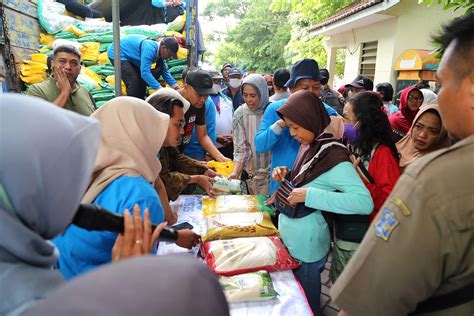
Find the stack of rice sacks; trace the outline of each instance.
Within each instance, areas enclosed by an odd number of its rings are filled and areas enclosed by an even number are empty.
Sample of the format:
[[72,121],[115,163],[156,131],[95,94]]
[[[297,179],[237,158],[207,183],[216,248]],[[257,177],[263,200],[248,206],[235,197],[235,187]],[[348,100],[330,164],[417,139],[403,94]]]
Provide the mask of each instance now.
[[[48,78],[47,59],[48,55],[52,54],[55,47],[64,44],[74,45],[81,51],[83,64],[80,75],[77,80],[80,85],[85,87],[92,95],[98,107],[115,97],[115,75],[113,66],[108,59],[106,51],[113,41],[112,24],[99,19],[94,19],[86,21],[80,21],[65,15],[61,4],[47,0],[39,0],[38,5],[38,17],[41,25],[45,31],[45,34],[40,34],[40,44],[38,52],[30,55],[30,60],[23,60],[20,66],[20,78],[27,89],[30,85],[44,81]],[[182,46],[185,42],[185,27],[186,15],[177,17],[173,22],[166,24],[121,27],[121,37],[134,34],[141,34],[154,39],[164,36],[175,36]],[[182,85],[182,72],[186,66],[188,53],[186,48],[180,47],[177,60],[171,60],[167,61],[171,75]],[[126,96],[125,86],[122,80],[122,94]],[[165,82],[160,80],[161,85],[166,86]]]

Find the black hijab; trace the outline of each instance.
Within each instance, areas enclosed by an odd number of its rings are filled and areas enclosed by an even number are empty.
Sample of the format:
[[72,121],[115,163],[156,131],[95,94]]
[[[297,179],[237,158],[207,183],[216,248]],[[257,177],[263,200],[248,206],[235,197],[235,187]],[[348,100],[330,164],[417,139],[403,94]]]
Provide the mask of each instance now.
[[[332,135],[324,132],[331,122],[331,120],[321,100],[311,92],[303,90],[290,95],[286,102],[277,112],[282,118],[286,117],[300,126],[314,133],[315,139],[304,152],[299,153],[291,171],[290,177],[295,187],[300,187],[310,182],[333,167],[341,162],[350,161],[346,148],[337,145],[323,146],[337,141]],[[298,175],[302,167],[314,157],[320,151],[318,158],[314,159],[309,167],[302,175]]]

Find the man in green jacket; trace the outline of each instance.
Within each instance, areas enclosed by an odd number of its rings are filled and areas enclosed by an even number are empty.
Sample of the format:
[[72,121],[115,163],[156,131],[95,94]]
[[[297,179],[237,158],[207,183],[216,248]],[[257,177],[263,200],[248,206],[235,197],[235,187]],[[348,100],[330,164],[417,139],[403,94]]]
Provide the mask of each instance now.
[[27,94],[38,97],[53,103],[61,107],[83,115],[89,116],[96,108],[95,102],[88,90],[78,84],[76,80],[81,70],[81,55],[78,49],[72,46],[63,45],[58,47],[54,51],[51,66],[51,70],[52,74],[48,80],[32,85],[28,90]]

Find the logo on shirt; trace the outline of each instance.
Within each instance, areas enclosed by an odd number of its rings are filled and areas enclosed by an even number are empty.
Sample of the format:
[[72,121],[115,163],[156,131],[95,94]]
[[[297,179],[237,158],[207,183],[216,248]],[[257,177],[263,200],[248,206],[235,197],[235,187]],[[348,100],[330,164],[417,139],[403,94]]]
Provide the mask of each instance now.
[[391,234],[395,228],[399,223],[399,222],[394,213],[388,209],[386,208],[381,215],[379,219],[376,223],[375,226],[376,236],[381,238],[387,242]]

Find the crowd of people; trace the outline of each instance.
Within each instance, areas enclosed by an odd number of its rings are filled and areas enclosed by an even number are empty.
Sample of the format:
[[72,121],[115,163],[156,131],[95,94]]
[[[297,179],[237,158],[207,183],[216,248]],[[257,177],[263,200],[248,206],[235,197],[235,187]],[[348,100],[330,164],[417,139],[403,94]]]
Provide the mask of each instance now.
[[[38,315],[75,309],[98,314],[109,304],[122,313],[164,311],[168,296],[180,314],[225,315],[230,312],[215,277],[191,260],[158,258],[156,267],[146,257],[112,265],[108,263],[154,252],[161,230],[179,220],[169,204],[183,194],[213,194],[213,182],[217,174],[206,161],[234,162],[229,178],[245,181],[249,194],[264,194],[277,211],[274,220],[291,256],[302,264],[293,272],[305,293],[314,315],[320,313],[321,273],[332,250],[331,280],[334,284],[331,294],[344,315],[404,315],[414,311],[439,310],[428,298],[441,296],[442,306],[454,315],[472,315],[472,300],[457,300],[448,294],[461,291],[465,298],[474,277],[473,227],[474,88],[474,16],[470,14],[451,23],[439,39],[446,50],[437,74],[441,87],[438,94],[417,84],[401,90],[399,106],[393,104],[394,90],[389,82],[374,84],[371,79],[360,75],[337,92],[328,85],[329,72],[312,59],[296,61],[289,69],[278,69],[272,74],[246,74],[228,63],[219,72],[190,67],[183,72],[184,86],[180,88],[168,73],[164,60],[176,55],[177,45],[170,37],[158,42],[137,35],[121,42],[121,66],[128,96],[113,98],[97,110],[89,93],[76,82],[81,66],[81,53],[72,47],[60,46],[54,52],[49,80],[31,86],[27,96],[1,95],[0,224],[0,280],[9,287],[1,292],[0,315]],[[124,217],[124,234],[86,230],[71,223],[79,203],[93,203]],[[200,244],[200,237],[190,229],[178,230],[175,244],[190,249]],[[151,274],[166,275],[157,279],[156,302],[139,297],[139,291]],[[98,295],[92,304],[66,304],[77,292]],[[160,283],[164,280],[175,283],[175,295]],[[157,90],[145,99],[146,84]],[[157,80],[160,74],[171,88],[162,87]],[[151,63],[161,63],[152,73]],[[128,274],[135,282],[123,281]],[[161,224],[152,231],[150,223]],[[108,53],[113,63],[112,47]],[[120,302],[111,301],[116,294]]]

